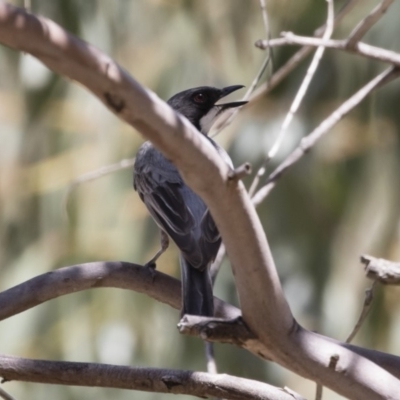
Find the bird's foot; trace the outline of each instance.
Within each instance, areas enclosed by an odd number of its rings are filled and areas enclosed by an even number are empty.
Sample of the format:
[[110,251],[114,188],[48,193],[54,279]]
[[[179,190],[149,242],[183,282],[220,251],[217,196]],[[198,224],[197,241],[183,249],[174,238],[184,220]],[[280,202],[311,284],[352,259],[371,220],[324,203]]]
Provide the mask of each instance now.
[[150,274],[152,278],[153,283],[156,275],[155,269],[156,271],[156,262],[153,260],[151,260],[144,265],[144,266],[148,271]]

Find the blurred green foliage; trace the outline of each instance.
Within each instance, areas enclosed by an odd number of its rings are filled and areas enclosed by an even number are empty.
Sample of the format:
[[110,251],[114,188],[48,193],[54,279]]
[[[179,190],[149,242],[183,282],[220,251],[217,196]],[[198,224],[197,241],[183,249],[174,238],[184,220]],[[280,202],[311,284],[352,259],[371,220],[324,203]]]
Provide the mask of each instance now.
[[[66,209],[62,206],[70,183],[81,174],[134,155],[143,139],[111,114],[99,101],[77,85],[51,73],[31,57],[0,46],[0,291],[42,273],[66,265],[97,260],[125,260],[144,263],[158,247],[159,233],[131,186],[131,171],[122,171],[79,186],[70,193]],[[300,324],[342,340],[353,326],[363,301],[363,291],[368,285],[358,258],[362,252],[393,259],[400,259],[399,85],[398,81],[375,93],[334,128],[307,156],[286,175],[259,209],[289,302]],[[251,84],[265,55],[252,45],[258,39],[266,37],[258,0],[120,0],[32,0],[34,12],[44,15],[108,53],[142,83],[166,99],[180,90],[201,85]],[[199,340],[180,336],[175,328],[180,313],[139,294],[113,289],[100,289],[70,295],[54,300],[2,322],[0,332],[0,352],[18,356],[187,369],[205,369],[203,344]],[[327,51],[274,166],[308,133],[352,93],[384,68],[382,64],[351,55]],[[273,92],[252,106],[245,107],[236,121],[217,138],[229,150],[236,164],[249,160],[256,169],[270,147],[309,64],[309,58]],[[400,354],[400,327],[399,288],[378,288],[372,314],[357,340],[358,344]],[[311,399],[314,384],[238,349],[217,344],[216,349],[219,371],[288,386]],[[285,29],[309,35],[326,19],[326,3],[322,0],[267,0],[273,38]],[[166,395],[126,391],[10,383],[5,387],[18,399],[146,399],[174,398]],[[368,33],[364,41],[400,52],[399,2],[395,4],[384,18]],[[344,38],[377,2],[365,0],[336,28],[335,37]],[[237,304],[233,277],[226,261],[216,282],[216,295]],[[160,270],[179,277],[176,249],[172,246],[158,264]],[[296,49],[291,47],[274,50],[274,65],[277,69]],[[326,400],[341,398],[328,391]],[[344,3],[336,0],[336,10]]]

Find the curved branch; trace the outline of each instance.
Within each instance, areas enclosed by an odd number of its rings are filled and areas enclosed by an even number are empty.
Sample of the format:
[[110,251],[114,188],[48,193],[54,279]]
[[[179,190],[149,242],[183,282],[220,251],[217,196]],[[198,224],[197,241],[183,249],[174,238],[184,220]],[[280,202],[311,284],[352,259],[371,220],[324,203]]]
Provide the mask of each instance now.
[[[229,179],[229,168],[219,157],[212,145],[186,120],[178,115],[154,94],[141,86],[111,59],[95,48],[69,34],[53,22],[27,13],[20,9],[0,2],[0,42],[19,50],[32,54],[53,70],[79,82],[97,96],[113,112],[139,131],[150,140],[177,166],[187,184],[204,199],[210,210],[220,231],[232,264],[245,323],[256,336],[268,355],[280,364],[305,377],[315,380],[349,398],[362,400],[395,399],[400,391],[400,381],[375,364],[347,349],[325,338],[301,329],[294,320],[283,293],[264,231],[249,197],[241,181]],[[337,360],[333,366],[331,361],[333,357]]]
[[215,396],[222,397],[229,400],[255,400],[259,399],[272,400],[300,400],[304,399],[284,390],[261,382],[223,374],[211,374],[203,372],[184,371],[152,368],[138,368],[105,364],[70,362],[58,362],[42,360],[35,360],[4,355],[0,355],[0,375],[6,381],[21,381],[80,386],[116,388],[175,394],[186,394],[204,397]]
[[[180,282],[176,279],[160,272],[154,270],[154,276],[145,268],[139,265],[126,262],[95,262],[66,267],[40,275],[5,291],[0,293],[0,321],[55,298],[76,292],[89,289],[110,287],[131,290],[145,294],[176,309],[180,309],[181,299]],[[186,316],[178,327],[187,334],[200,336],[207,340],[233,344],[244,348],[261,358],[268,359],[268,350],[240,319],[241,314],[239,309],[214,297],[214,303],[217,317],[224,318],[223,322],[211,319],[211,325],[206,318]],[[328,341],[362,356],[377,364],[400,379],[400,358],[389,354],[342,343],[325,337]],[[308,334],[323,337],[309,332]]]
[[[14,287],[0,293],[0,321],[47,301],[64,295],[84,290],[103,287],[111,287],[132,290],[149,296],[176,309],[181,309],[181,283],[177,279],[156,270],[150,273],[148,269],[136,264],[117,261],[113,262],[94,262],[66,267],[40,275]],[[214,298],[216,315],[222,318],[236,318],[241,315],[237,308],[216,298]]]

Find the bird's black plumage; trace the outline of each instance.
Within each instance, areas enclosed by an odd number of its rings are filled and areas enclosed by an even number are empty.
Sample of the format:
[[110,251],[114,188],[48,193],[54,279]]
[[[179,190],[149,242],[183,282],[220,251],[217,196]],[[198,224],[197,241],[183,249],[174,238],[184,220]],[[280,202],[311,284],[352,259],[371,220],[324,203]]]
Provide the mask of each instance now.
[[[160,229],[168,235],[177,245],[181,252],[180,259],[182,275],[182,315],[187,314],[213,316],[213,303],[212,286],[209,274],[208,268],[215,258],[221,243],[221,238],[213,219],[202,199],[185,184],[176,167],[169,161],[149,142],[145,142],[138,151],[134,168],[134,187]],[[198,129],[200,133],[204,134],[225,161],[232,167],[231,160],[225,151],[207,135],[210,127],[220,113],[229,108],[245,104],[245,102],[238,102],[215,105],[218,100],[243,86],[231,86],[224,89],[220,89],[209,87],[201,87],[187,90],[179,93],[168,100],[170,106],[185,117]],[[155,261],[163,250],[152,260]]]

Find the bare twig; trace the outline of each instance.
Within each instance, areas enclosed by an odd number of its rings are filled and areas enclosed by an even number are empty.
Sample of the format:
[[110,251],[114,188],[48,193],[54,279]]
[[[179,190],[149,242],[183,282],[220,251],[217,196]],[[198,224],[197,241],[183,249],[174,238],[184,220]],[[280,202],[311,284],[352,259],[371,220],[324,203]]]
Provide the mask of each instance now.
[[210,268],[210,273],[211,279],[213,283],[214,284],[220,268],[224,260],[226,253],[226,249],[222,242],[216,258],[212,264]]
[[398,67],[400,66],[400,54],[393,51],[374,46],[361,42],[357,42],[353,48],[347,47],[347,40],[325,40],[317,38],[301,36],[296,35],[291,32],[284,32],[282,38],[274,39],[267,41],[259,41],[255,44],[261,48],[285,46],[291,45],[310,46],[316,47],[323,46],[327,48],[345,51],[359,55],[368,58],[392,64]]
[[365,295],[363,307],[361,311],[360,315],[353,329],[347,338],[345,342],[347,343],[351,343],[351,342],[357,334],[369,313],[371,309],[371,305],[373,300],[373,292],[376,282],[375,280],[370,288],[365,290]]
[[4,400],[14,400],[16,399],[12,396],[2,388],[0,386],[0,398]]
[[[264,95],[272,90],[282,82],[286,76],[290,74],[312,51],[312,47],[308,46],[309,47],[304,47],[299,50],[281,67],[276,71],[268,81],[263,84],[256,90],[254,92],[250,100],[252,101],[257,99]],[[335,28],[341,21],[355,6],[359,0],[349,0],[342,8],[338,13],[334,21]],[[321,37],[324,33],[326,29],[326,25],[324,24],[315,31],[314,34],[315,37]]]
[[[272,56],[271,49],[267,48],[267,55],[262,64],[260,69],[257,74],[249,88],[246,92],[242,99],[244,101],[248,100],[256,88],[263,75],[267,68],[270,63],[272,64]],[[215,127],[215,131],[212,135],[213,137],[217,135],[224,129],[232,123],[237,114],[240,110],[240,108],[234,108],[224,114],[224,117],[220,119],[217,123]],[[260,4],[262,12],[263,20],[266,33],[266,38],[270,40],[270,35],[269,22],[267,10],[265,0],[260,0]]]
[[[269,162],[274,158],[283,142],[289,126],[293,119],[296,112],[297,112],[310,84],[325,50],[325,46],[319,46],[308,69],[304,79],[293,101],[289,111],[285,118],[275,141],[268,153],[266,158],[259,169],[253,181],[249,191],[249,195],[253,196],[263,175],[265,174],[266,168]],[[328,40],[332,35],[334,27],[334,4],[333,0],[326,0],[328,4],[327,20],[326,25],[326,29],[324,34],[322,40]]]
[[228,179],[231,180],[239,180],[250,174],[251,174],[252,168],[250,163],[247,162],[243,164],[236,168],[231,170],[228,174]]
[[27,12],[31,12],[32,10],[31,0],[24,0],[24,7]]
[[366,273],[368,278],[378,281],[384,284],[396,285],[400,285],[400,263],[393,262],[388,260],[377,258],[367,255],[361,255],[361,261],[365,266]]
[[135,157],[130,159],[124,159],[119,162],[110,165],[104,166],[100,168],[90,172],[83,174],[72,181],[68,186],[68,191],[73,190],[77,186],[83,183],[93,180],[97,179],[111,173],[117,172],[121,170],[129,168],[133,166],[135,161]]
[[263,20],[266,34],[266,37],[269,38],[270,33],[269,24],[268,11],[267,13],[266,1],[264,0],[260,0],[260,5],[262,13]]
[[[355,325],[345,342],[346,343],[350,344],[359,331],[366,318],[370,312],[373,299],[373,292],[376,281],[374,281],[371,287],[365,290],[365,294],[363,306],[361,312],[357,321]],[[316,395],[315,400],[321,400],[323,393],[323,386],[317,383]]]
[[65,385],[117,388],[153,392],[176,394],[188,394],[200,397],[218,396],[230,400],[256,400],[260,399],[273,400],[293,400],[293,396],[282,389],[261,382],[223,374],[211,374],[203,372],[185,371],[167,369],[147,368],[138,368],[105,364],[70,362],[60,362],[41,360],[37,360],[1,355],[0,360],[0,374],[6,382],[10,380]]
[[316,389],[316,393],[315,400],[321,400],[323,395],[323,386],[319,384],[317,384]]
[[217,374],[218,372],[217,364],[215,359],[214,348],[213,343],[209,342],[204,342],[205,348],[206,360],[207,368],[207,372],[213,374]]
[[393,2],[395,0],[382,0],[380,4],[376,6],[366,18],[365,18],[356,26],[347,39],[347,48],[354,48],[357,42],[359,42],[373,25],[381,18]]
[[[247,101],[255,90],[270,62],[272,63],[272,56],[271,49],[267,48],[267,55],[264,60],[259,70],[252,83],[241,100]],[[217,136],[224,129],[231,124],[237,115],[241,108],[233,108],[228,111],[218,120],[213,129],[213,133],[210,135],[213,137]],[[262,12],[263,19],[266,32],[266,38],[270,40],[270,34],[268,17],[265,0],[260,0],[260,4]]]
[[[242,108],[232,108],[224,114],[222,118],[215,123],[214,131],[211,136],[214,137],[220,133],[224,129],[232,123],[237,114]],[[264,60],[262,65],[256,76],[253,81],[249,88],[246,92],[241,101],[247,101],[255,90],[265,71],[271,60],[269,52]]]
[[[371,287],[365,290],[365,294],[363,306],[361,312],[357,321],[355,325],[345,342],[346,343],[350,344],[359,331],[366,318],[370,312],[373,299],[373,291],[376,281],[374,281]],[[323,395],[323,387],[321,384],[317,384],[316,395],[315,400],[321,400]]]
[[395,79],[400,75],[400,71],[393,67],[390,67],[369,82],[342,104],[312,132],[301,140],[300,144],[269,176],[265,185],[261,187],[252,199],[255,206],[259,205],[268,195],[275,186],[277,181],[285,172],[305,155],[315,144],[323,136],[348,113],[359,104],[375,89]]
[[121,170],[133,167],[135,161],[135,157],[130,159],[124,159],[119,162],[110,165],[104,166],[100,168],[81,175],[72,181],[68,186],[66,192],[64,196],[63,203],[64,204],[63,208],[67,213],[67,207],[70,195],[71,195],[72,191],[82,184],[90,181],[98,179],[102,177],[111,173],[117,172]]

